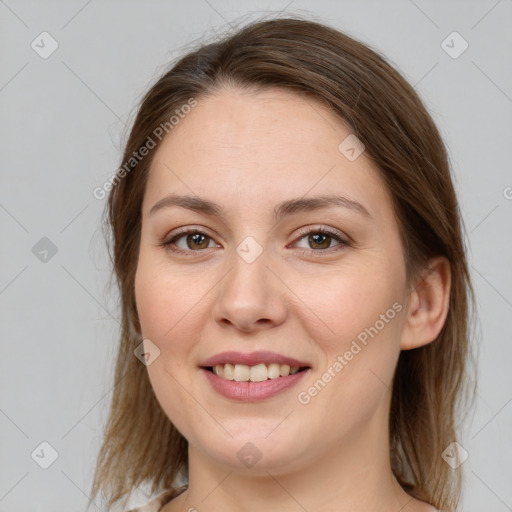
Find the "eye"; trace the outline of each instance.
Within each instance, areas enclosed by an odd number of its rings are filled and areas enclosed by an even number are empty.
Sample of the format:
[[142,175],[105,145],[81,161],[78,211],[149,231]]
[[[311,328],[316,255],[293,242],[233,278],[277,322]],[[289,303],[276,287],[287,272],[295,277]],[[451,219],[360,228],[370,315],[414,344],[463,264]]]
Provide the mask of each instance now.
[[184,253],[184,254],[210,248],[216,246],[215,244],[212,246],[213,239],[206,234],[197,229],[188,228],[183,230],[168,240],[163,242],[161,245],[175,252]]
[[[175,253],[187,255],[207,249],[220,246],[214,242],[213,238],[198,229],[190,228],[186,228],[160,244]],[[302,232],[298,242],[304,240],[309,247],[298,247],[314,253],[328,252],[332,249],[337,250],[349,245],[348,241],[341,233],[320,227],[319,227]],[[337,242],[333,246],[333,242]]]
[[[325,228],[315,228],[301,234],[299,241],[305,240],[305,242],[309,246],[303,248],[312,250],[315,252],[326,252],[326,250],[336,247],[340,248],[349,245],[347,240],[342,235],[337,232],[332,231]],[[332,247],[332,242],[339,242]]]

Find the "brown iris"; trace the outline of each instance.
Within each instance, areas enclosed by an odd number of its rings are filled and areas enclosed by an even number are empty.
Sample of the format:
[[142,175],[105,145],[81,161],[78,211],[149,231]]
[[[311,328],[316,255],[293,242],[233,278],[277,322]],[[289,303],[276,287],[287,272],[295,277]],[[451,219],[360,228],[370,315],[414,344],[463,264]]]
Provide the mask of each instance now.
[[317,246],[320,245],[320,247],[315,247],[322,249],[329,248],[331,241],[331,236],[327,234],[321,233],[315,233],[317,234],[309,235],[308,237],[308,241],[313,247],[316,243]]
[[186,236],[187,247],[190,249],[204,249],[208,247],[209,243],[209,237],[203,234],[199,233],[193,233]]

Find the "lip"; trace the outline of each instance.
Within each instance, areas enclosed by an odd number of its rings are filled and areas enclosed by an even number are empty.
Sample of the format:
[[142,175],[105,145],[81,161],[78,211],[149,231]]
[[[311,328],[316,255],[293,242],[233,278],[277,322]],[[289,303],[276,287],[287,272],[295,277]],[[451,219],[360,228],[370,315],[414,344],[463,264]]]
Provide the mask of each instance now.
[[[239,382],[224,379],[216,375],[207,369],[201,367],[201,372],[209,382],[215,391],[226,398],[242,402],[255,402],[264,400],[275,396],[289,389],[298,383],[305,375],[311,371],[311,368],[296,373],[285,377],[281,377],[260,382]],[[286,362],[281,364],[290,364]]]
[[226,351],[211,357],[206,360],[199,365],[202,368],[212,367],[221,364],[241,364],[249,366],[254,366],[258,364],[266,364],[277,363],[281,365],[288,365],[291,367],[312,367],[309,363],[297,360],[284,355],[268,351],[261,351],[249,353],[244,353],[233,351]]
[[[298,383],[305,375],[311,371],[311,364],[284,355],[269,351],[260,351],[248,353],[233,351],[224,351],[209,358],[199,365],[202,373],[216,392],[227,398],[244,402],[253,402],[265,400],[281,393]],[[307,368],[294,374],[260,382],[240,382],[223,379],[209,370],[212,366],[223,364],[241,364],[249,366],[254,366],[258,364],[270,364],[275,363],[292,367]]]

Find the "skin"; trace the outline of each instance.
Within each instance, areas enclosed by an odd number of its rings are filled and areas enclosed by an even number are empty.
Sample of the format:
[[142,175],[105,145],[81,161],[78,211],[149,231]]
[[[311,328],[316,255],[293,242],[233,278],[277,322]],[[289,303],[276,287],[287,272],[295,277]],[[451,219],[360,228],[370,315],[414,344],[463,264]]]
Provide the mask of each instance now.
[[[135,290],[143,338],[149,339],[160,349],[160,356],[147,367],[151,384],[164,411],[189,442],[189,490],[162,508],[163,512],[182,510],[235,511],[276,510],[414,512],[434,511],[433,507],[406,494],[394,478],[389,462],[388,423],[392,377],[400,351],[420,346],[435,340],[447,313],[450,279],[449,265],[443,257],[430,261],[430,269],[412,282],[407,281],[403,250],[389,195],[379,173],[365,153],[350,162],[337,148],[352,131],[320,102],[282,90],[248,91],[224,89],[200,100],[197,106],[172,130],[154,156],[142,208],[142,232]],[[197,366],[207,358],[226,350],[249,351],[270,350],[308,362],[311,368],[298,385],[260,403],[239,403],[216,394]],[[374,325],[396,302],[403,307],[306,406],[298,401],[298,393],[308,390],[366,328]],[[274,207],[285,199],[337,194],[361,203],[369,215],[338,206],[297,213],[276,222],[272,216]],[[170,193],[201,196],[223,206],[225,217],[211,216],[174,206],[149,213],[154,204]],[[210,237],[198,242],[184,235],[174,243],[190,256],[176,253],[161,244],[187,225]],[[246,262],[235,249],[248,236],[255,238],[263,252],[253,263]],[[247,442],[255,444],[262,458],[249,469],[236,456]],[[336,239],[310,239],[318,226],[334,230],[350,243],[342,244]]]

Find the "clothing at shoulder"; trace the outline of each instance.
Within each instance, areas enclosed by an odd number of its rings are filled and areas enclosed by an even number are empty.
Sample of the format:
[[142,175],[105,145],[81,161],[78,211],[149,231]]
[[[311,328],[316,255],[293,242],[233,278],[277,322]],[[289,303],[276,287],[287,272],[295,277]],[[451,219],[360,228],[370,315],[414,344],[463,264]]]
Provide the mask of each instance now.
[[134,508],[126,511],[127,512],[159,512],[163,506],[169,502],[180,494],[185,490],[186,490],[186,486],[176,489],[169,490],[164,492],[141,507]]

